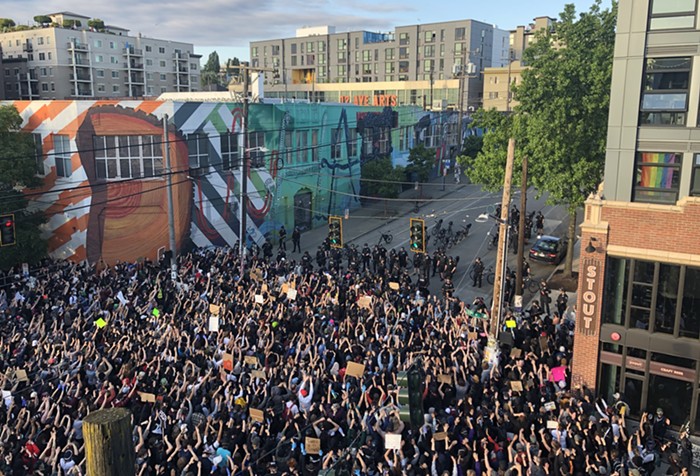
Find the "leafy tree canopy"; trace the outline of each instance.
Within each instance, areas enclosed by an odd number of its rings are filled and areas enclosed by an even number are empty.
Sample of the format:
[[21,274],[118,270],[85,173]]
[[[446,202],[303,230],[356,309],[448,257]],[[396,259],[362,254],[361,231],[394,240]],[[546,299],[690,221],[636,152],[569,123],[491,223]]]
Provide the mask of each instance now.
[[426,148],[422,143],[409,150],[408,164],[409,164],[406,170],[409,174],[415,174],[418,181],[421,182],[426,182],[429,180],[431,171],[435,167],[436,155],[435,150]]

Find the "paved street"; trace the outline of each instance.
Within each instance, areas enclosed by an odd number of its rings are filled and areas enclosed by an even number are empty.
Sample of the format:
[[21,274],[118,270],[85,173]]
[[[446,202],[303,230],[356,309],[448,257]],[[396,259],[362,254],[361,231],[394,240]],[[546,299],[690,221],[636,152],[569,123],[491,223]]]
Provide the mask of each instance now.
[[[379,202],[373,203],[353,212],[343,225],[344,240],[361,248],[366,243],[372,246],[378,243],[381,233],[391,233],[394,239],[387,249],[404,247],[408,250],[409,234],[409,219],[413,217],[425,219],[428,234],[438,219],[443,219],[444,227],[452,220],[454,232],[467,222],[472,224],[469,236],[456,246],[448,250],[448,254],[460,258],[457,272],[453,280],[456,295],[464,300],[473,300],[477,295],[489,300],[492,294],[492,287],[485,282],[480,290],[473,287],[466,271],[477,256],[481,257],[487,269],[496,263],[496,248],[490,249],[487,244],[490,232],[494,230],[494,219],[482,224],[474,220],[482,213],[492,212],[495,205],[501,201],[501,192],[495,193],[485,192],[479,185],[447,183],[443,192],[441,180],[428,184],[424,184],[422,193],[425,200],[417,214],[412,211],[419,192],[412,189],[405,192],[400,196],[401,201]],[[545,217],[545,233],[560,236],[565,236],[568,219],[565,208],[545,205],[545,198],[536,199],[534,189],[528,192],[528,210],[541,211]],[[327,235],[327,227],[320,227],[302,234],[302,248],[314,255],[315,251]],[[548,277],[554,269],[553,265],[542,264],[528,260],[535,278]],[[437,276],[431,279],[430,291],[438,293],[442,284]],[[511,251],[508,255],[509,264],[513,269],[516,265],[516,257]],[[513,203],[520,204],[520,191],[513,195]],[[526,247],[526,255],[534,241],[534,236]],[[432,253],[434,246],[432,237],[428,249]],[[525,302],[530,299],[526,293]],[[298,253],[290,256],[298,258]]]

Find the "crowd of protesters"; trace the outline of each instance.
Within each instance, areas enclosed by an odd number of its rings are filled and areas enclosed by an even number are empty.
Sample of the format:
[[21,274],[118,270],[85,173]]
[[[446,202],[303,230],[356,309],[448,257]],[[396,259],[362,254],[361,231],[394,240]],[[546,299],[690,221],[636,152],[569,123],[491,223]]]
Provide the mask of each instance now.
[[[608,404],[586,388],[572,385],[569,366],[573,335],[568,313],[547,313],[540,307],[517,316],[509,313],[503,323],[500,353],[488,351],[487,320],[468,316],[467,309],[489,313],[483,298],[465,303],[451,293],[429,294],[424,282],[437,272],[450,274],[448,267],[430,269],[436,261],[419,262],[412,273],[402,251],[396,252],[396,266],[388,266],[389,256],[360,248],[344,260],[326,248],[314,261],[307,252],[298,260],[257,250],[250,254],[241,278],[236,250],[227,248],[194,251],[178,258],[179,278],[173,281],[165,263],[141,262],[92,267],[65,262],[51,262],[31,276],[20,276],[0,292],[0,386],[4,397],[0,409],[0,475],[85,475],[84,419],[90,412],[115,406],[131,410],[137,475],[429,475],[433,476],[550,475],[652,475],[662,457],[670,465],[667,474],[688,474],[690,459],[687,439],[674,446],[665,438],[669,423],[662,414],[644,415],[638,430],[629,430],[623,395]],[[423,373],[423,425],[414,426],[402,420],[397,374],[413,366]],[[400,449],[386,449],[387,435],[401,435]],[[352,362],[365,366],[360,375],[347,369]],[[308,437],[321,440],[318,451],[310,447]]]

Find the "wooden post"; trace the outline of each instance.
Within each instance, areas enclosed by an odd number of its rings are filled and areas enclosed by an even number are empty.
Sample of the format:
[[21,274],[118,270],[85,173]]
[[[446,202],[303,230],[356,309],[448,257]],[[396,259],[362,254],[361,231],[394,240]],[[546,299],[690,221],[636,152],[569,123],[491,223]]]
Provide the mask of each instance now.
[[518,233],[517,264],[516,273],[516,289],[515,294],[522,296],[524,293],[523,287],[524,257],[525,230],[527,207],[527,186],[528,160],[527,155],[524,155],[522,159],[521,199],[521,207],[519,220]]
[[504,186],[501,205],[501,210],[498,247],[497,250],[497,258],[495,270],[493,302],[490,323],[490,333],[493,340],[497,341],[499,333],[500,321],[500,317],[503,305],[503,291],[506,265],[507,261],[507,244],[506,239],[511,193],[511,188],[514,158],[515,148],[515,140],[511,137],[508,142],[507,159],[504,181]]
[[123,408],[109,408],[90,413],[84,420],[83,428],[87,462],[87,474],[91,476],[135,476],[135,454],[132,436],[131,417],[131,412]]

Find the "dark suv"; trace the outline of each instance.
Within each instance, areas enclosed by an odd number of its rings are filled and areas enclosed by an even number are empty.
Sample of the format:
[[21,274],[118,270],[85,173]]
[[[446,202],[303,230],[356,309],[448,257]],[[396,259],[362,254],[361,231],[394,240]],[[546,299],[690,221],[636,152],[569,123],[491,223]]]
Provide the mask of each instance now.
[[530,259],[551,264],[558,264],[563,260],[567,250],[567,242],[560,238],[546,235],[542,235],[530,249],[529,255]]

